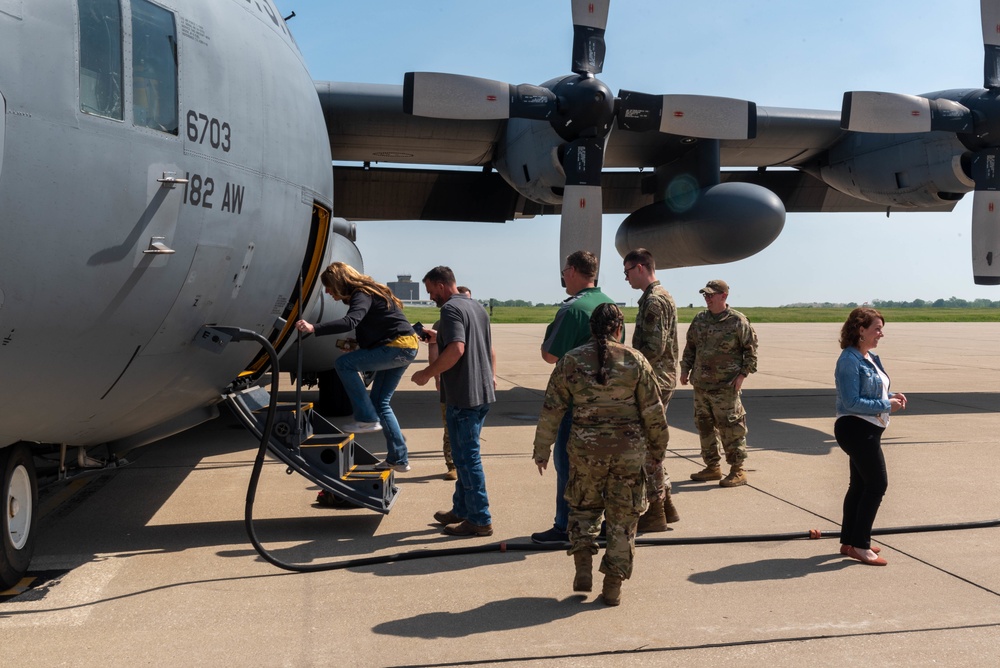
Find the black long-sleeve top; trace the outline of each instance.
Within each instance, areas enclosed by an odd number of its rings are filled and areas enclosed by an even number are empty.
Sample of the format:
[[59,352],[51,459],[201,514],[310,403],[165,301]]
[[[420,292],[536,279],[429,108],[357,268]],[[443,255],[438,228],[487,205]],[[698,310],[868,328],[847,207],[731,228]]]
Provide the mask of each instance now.
[[317,336],[354,331],[360,348],[369,349],[384,345],[400,336],[416,334],[401,309],[381,298],[375,298],[360,289],[351,294],[347,315],[340,319],[315,325],[315,332]]

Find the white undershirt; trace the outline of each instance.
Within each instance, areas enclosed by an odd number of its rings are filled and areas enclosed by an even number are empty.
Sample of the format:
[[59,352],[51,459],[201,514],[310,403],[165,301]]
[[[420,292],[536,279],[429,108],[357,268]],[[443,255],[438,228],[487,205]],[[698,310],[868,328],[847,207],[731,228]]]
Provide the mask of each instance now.
[[[870,356],[866,353],[864,356],[865,360],[872,364],[881,379],[881,399],[885,401],[889,400],[888,394],[889,380],[888,376],[882,371],[880,367],[873,362]],[[876,415],[856,415],[859,417],[877,426],[884,428],[888,426],[890,419],[890,410]]]

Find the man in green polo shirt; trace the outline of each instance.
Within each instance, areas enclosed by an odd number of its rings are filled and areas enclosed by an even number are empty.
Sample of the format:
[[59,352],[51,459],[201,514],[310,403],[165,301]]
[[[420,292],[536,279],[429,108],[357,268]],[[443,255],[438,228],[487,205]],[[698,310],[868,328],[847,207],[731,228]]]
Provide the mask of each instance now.
[[[547,363],[554,364],[569,351],[585,343],[591,338],[590,318],[593,311],[600,303],[615,303],[596,286],[598,261],[592,252],[580,250],[568,256],[562,272],[563,283],[570,297],[562,303],[552,323],[547,327],[541,349],[541,356]],[[531,534],[532,542],[543,544],[553,544],[568,543],[567,531],[569,508],[563,494],[568,479],[569,463],[567,448],[572,420],[572,410],[566,412],[559,427],[554,447],[553,460],[556,473],[556,513],[553,527],[545,531]]]

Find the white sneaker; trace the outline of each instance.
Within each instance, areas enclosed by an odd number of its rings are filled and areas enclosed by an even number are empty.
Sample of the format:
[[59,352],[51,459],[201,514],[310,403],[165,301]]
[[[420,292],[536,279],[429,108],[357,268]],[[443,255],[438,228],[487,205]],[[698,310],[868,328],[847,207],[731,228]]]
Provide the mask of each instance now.
[[382,425],[378,422],[351,422],[344,425],[339,429],[346,433],[367,433],[378,432],[382,430]]

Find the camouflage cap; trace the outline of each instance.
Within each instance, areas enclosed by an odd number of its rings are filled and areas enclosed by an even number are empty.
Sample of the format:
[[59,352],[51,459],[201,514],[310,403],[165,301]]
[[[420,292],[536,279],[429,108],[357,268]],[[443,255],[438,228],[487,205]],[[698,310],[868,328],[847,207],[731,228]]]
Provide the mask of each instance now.
[[702,288],[699,292],[704,295],[719,294],[729,294],[729,286],[725,281],[719,280],[712,280],[707,283],[705,288]]

